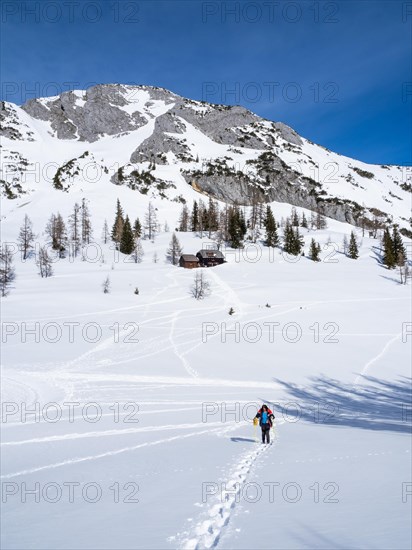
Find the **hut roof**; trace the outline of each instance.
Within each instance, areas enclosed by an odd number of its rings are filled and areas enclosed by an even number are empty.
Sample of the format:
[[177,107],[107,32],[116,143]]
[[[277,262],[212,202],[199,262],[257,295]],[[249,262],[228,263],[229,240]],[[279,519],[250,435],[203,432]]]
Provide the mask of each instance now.
[[182,260],[183,258],[183,261],[192,261],[199,262],[199,260],[195,255],[191,254],[182,254],[181,257]]
[[224,256],[223,254],[220,250],[208,249],[203,249],[198,252],[202,257],[208,257],[223,258],[224,260]]

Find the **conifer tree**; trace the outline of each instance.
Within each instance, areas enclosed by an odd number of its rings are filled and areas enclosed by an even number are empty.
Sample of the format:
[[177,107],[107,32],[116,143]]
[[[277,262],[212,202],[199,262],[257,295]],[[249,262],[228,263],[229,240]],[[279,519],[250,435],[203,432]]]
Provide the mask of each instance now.
[[298,227],[293,227],[289,218],[286,221],[284,232],[284,251],[290,254],[297,256],[302,252],[303,246],[303,240],[299,232]]
[[116,208],[115,221],[112,230],[112,239],[118,246],[120,243],[123,231],[124,221],[124,217],[123,210],[120,203],[119,199],[117,199],[117,204]]
[[311,241],[309,254],[311,259],[316,262],[319,262],[320,260],[319,254],[321,249],[319,243],[316,242],[314,238],[312,238]]
[[273,247],[277,246],[279,243],[279,238],[277,232],[277,225],[271,208],[268,204],[266,211],[265,225],[266,233],[266,237],[265,242],[266,246]]
[[127,215],[124,223],[123,230],[120,242],[120,251],[124,254],[130,255],[133,251],[135,247],[134,237],[129,218]]
[[384,231],[382,242],[383,256],[382,260],[384,265],[389,269],[395,268],[396,262],[396,258],[394,252],[394,244],[388,227],[386,227]]
[[196,201],[193,202],[193,207],[191,219],[191,228],[192,232],[194,232],[198,231],[199,227],[199,212],[198,205]]
[[133,230],[134,236],[136,239],[141,237],[142,231],[141,223],[138,217],[136,219],[133,226]]
[[302,237],[299,232],[299,228],[297,227],[296,226],[293,232],[294,238],[293,248],[294,250],[293,254],[297,256],[302,253],[304,242]]
[[300,225],[299,222],[299,218],[297,213],[296,208],[293,207],[292,209],[291,218],[291,222],[292,226],[298,227]]
[[247,229],[245,220],[242,212],[237,205],[229,208],[228,213],[228,235],[230,244],[232,248],[239,248],[243,246],[243,240]]
[[396,260],[401,256],[406,257],[406,251],[400,234],[397,225],[393,226],[392,236],[393,250],[393,254]]
[[283,235],[283,247],[285,252],[289,254],[293,254],[294,246],[294,236],[293,229],[290,222],[289,218],[287,218],[285,222],[285,225]]
[[348,257],[352,259],[357,259],[359,256],[358,245],[356,239],[355,233],[352,231],[350,237],[348,251]]
[[301,227],[306,228],[308,228],[308,224],[304,211],[302,214]]

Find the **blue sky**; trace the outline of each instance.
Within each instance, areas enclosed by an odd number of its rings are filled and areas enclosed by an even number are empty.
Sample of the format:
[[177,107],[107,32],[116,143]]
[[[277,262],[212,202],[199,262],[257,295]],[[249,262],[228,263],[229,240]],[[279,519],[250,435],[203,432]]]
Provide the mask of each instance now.
[[161,86],[187,97],[216,103],[241,104],[267,119],[286,122],[302,135],[335,151],[367,162],[412,164],[412,3],[401,1],[287,1],[275,0],[226,2],[206,1],[107,1],[67,0],[63,2],[2,0],[1,64],[2,98],[20,104],[34,96],[53,95],[72,88],[84,88],[95,83],[131,83]]

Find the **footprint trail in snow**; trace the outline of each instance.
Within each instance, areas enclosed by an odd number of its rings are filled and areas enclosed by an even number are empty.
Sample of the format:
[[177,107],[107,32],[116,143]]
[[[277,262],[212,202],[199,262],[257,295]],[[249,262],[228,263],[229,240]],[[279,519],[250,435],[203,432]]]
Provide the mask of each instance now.
[[240,501],[243,489],[246,483],[249,474],[256,461],[260,458],[262,454],[268,452],[275,442],[270,445],[257,444],[252,450],[245,453],[226,480],[217,483],[218,489],[216,493],[211,498],[213,499],[207,511],[192,529],[184,534],[179,546],[184,550],[199,550],[216,548],[218,544],[224,529],[228,524],[236,506]]

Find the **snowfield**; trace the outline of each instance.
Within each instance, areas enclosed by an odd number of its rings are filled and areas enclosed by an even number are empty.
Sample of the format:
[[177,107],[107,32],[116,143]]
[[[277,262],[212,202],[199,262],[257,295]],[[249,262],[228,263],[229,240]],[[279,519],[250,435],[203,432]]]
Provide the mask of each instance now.
[[[195,301],[189,292],[194,273],[165,263],[164,254],[172,234],[162,232],[153,243],[143,240],[145,255],[142,264],[126,263],[103,244],[105,262],[57,261],[53,278],[40,279],[33,258],[18,263],[15,287],[3,302],[3,344],[2,392],[3,410],[2,464],[3,510],[2,540],[3,548],[383,548],[409,548],[411,537],[410,287],[397,284],[397,274],[380,266],[371,252],[378,241],[364,237],[359,260],[354,261],[337,252],[329,263],[327,249],[319,265],[303,257],[296,263],[286,261],[277,248],[271,257],[265,247],[258,262],[226,249],[227,264],[204,270],[213,293],[202,301]],[[275,442],[266,448],[255,442],[257,434],[251,419],[262,400],[272,404],[276,417]],[[327,230],[307,232],[306,241],[315,233],[320,242],[340,242],[351,227],[330,220]],[[179,233],[185,252],[196,252],[207,239]],[[100,286],[107,274],[111,278],[111,293],[104,295]],[[289,205],[272,205],[278,218],[289,211]],[[156,250],[160,262],[151,262]]]
[[[157,118],[172,109],[174,101],[158,100],[142,89],[132,102],[122,104],[123,114],[144,117],[141,127],[115,135],[103,135],[93,142],[56,138],[49,121],[36,119],[17,106],[10,106],[20,139],[2,138],[2,176],[11,185],[17,181],[24,191],[12,200],[2,200],[2,242],[15,243],[25,213],[32,219],[38,245],[46,242],[45,226],[52,213],[60,212],[66,222],[76,202],[88,199],[95,243],[85,249],[85,258],[55,260],[53,277],[40,278],[33,254],[24,262],[13,247],[17,279],[2,303],[2,515],[1,544],[4,549],[188,549],[353,549],[398,550],[411,548],[412,477],[411,472],[411,285],[399,285],[399,273],[380,264],[380,242],[354,226],[330,219],[325,230],[303,230],[305,257],[288,257],[276,249],[248,244],[244,250],[222,249],[227,261],[223,265],[202,269],[212,289],[204,300],[195,300],[190,291],[196,271],[172,266],[164,258],[184,200],[191,207],[194,200],[208,200],[184,180],[181,168],[200,169],[206,161],[229,156],[231,167],[257,159],[263,150],[247,148],[240,150],[214,140],[182,117],[182,133],[165,132],[184,141],[196,161],[183,162],[170,150],[152,172],[158,180],[173,183],[162,200],[158,192],[144,194],[110,180],[119,167],[129,164],[132,152],[154,133]],[[409,227],[410,197],[402,167],[373,167],[335,154],[304,140],[299,150],[283,138],[291,129],[271,135],[280,158],[313,179],[315,165],[326,173],[319,176],[323,193],[389,212],[402,228]],[[137,265],[100,239],[105,218],[112,228],[117,198],[130,218],[142,220],[151,200],[162,229],[153,242],[143,238],[144,259]],[[276,418],[273,443],[264,447],[251,420],[263,401],[274,411]],[[207,235],[176,232],[186,254],[194,254],[211,243]],[[342,240],[355,230],[361,255],[355,261],[342,254]],[[57,169],[75,159],[66,174],[64,190],[52,186]],[[272,209],[277,222],[290,215],[291,204],[272,202]],[[323,246],[319,264],[307,258],[312,236]],[[193,112],[205,117],[211,108],[192,101]],[[82,92],[75,92],[75,110],[84,108]],[[352,167],[375,173],[374,179],[352,171]],[[109,276],[111,292],[104,295],[101,284]],[[335,180],[327,163],[340,166]],[[53,98],[39,102],[48,110]],[[412,259],[411,241],[403,238]],[[148,161],[137,166],[147,171]]]

